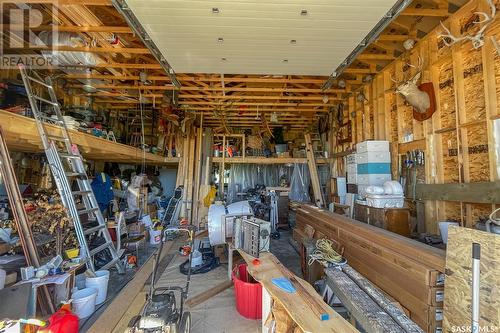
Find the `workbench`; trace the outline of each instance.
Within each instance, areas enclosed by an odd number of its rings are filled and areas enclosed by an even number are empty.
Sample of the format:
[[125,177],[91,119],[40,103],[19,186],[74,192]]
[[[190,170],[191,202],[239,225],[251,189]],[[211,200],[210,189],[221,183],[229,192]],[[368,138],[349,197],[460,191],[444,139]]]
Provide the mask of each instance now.
[[[103,160],[111,162],[134,163],[140,163],[144,157],[147,164],[177,164],[180,158],[174,157],[166,157],[149,153],[145,153],[140,149],[127,145],[108,140],[74,130],[68,130],[72,143],[77,144],[82,155],[86,158],[92,160]],[[43,152],[43,148],[40,136],[34,119],[2,110],[0,110],[0,125],[3,131],[9,150],[35,153],[38,152]],[[48,124],[46,127],[48,134],[57,135],[59,130],[57,126]]]
[[[269,252],[261,252],[258,265],[254,264],[254,257],[241,250],[233,248],[229,245],[229,270],[231,270],[232,264],[233,251],[237,250],[243,258],[247,264],[247,270],[250,275],[262,285],[262,332],[266,333],[271,331],[266,322],[266,320],[271,312],[273,302],[279,302],[293,321],[304,332],[337,332],[341,333],[358,332],[355,328],[329,306],[309,283],[298,277],[285,268],[273,254]],[[292,283],[297,290],[295,293],[289,293],[279,288],[272,283],[272,278],[287,277]],[[328,315],[329,320],[321,320],[318,311]]]

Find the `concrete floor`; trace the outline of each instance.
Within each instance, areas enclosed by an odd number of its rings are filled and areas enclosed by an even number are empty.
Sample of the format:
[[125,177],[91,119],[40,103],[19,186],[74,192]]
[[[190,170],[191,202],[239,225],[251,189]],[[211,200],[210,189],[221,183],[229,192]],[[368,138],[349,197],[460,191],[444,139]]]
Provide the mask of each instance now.
[[[192,320],[192,333],[210,333],[214,332],[233,333],[256,333],[261,331],[261,320],[250,320],[243,317],[237,312],[235,304],[234,288],[232,287],[223,292],[190,309]],[[272,239],[270,245],[270,250],[286,267],[299,276],[301,276],[300,263],[300,259],[294,247],[290,244],[291,238],[291,231],[281,231],[281,238],[276,240]],[[192,275],[191,280],[188,297],[192,297],[200,293],[210,289],[227,279],[227,265],[223,263],[220,267],[207,273],[203,274]],[[179,272],[175,267],[183,262],[187,259],[181,256],[177,253],[173,253],[174,257],[158,281],[158,286],[179,285],[183,285],[186,281],[186,277]],[[176,251],[178,245],[172,247],[172,251]]]

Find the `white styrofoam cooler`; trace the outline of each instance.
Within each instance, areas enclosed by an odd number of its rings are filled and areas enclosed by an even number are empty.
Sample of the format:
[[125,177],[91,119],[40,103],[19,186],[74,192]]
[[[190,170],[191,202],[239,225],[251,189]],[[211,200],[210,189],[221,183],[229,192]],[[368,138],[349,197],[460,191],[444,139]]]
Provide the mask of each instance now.
[[404,198],[403,196],[393,195],[378,195],[368,194],[367,193],[366,198],[367,205],[372,207],[379,208],[402,208],[404,204]]
[[348,173],[347,176],[347,183],[352,184],[357,184],[357,173]]
[[375,185],[382,186],[386,181],[390,181],[391,179],[391,174],[358,174],[357,177],[357,184],[362,185]]
[[369,140],[371,141],[366,141],[358,143],[356,146],[356,150],[358,154],[363,153],[369,151],[389,151],[389,141],[383,141]]
[[366,152],[356,154],[356,164],[377,163],[390,163],[391,161],[390,151],[368,151]]
[[349,174],[357,174],[357,165],[355,164],[348,164],[346,170],[348,175]]

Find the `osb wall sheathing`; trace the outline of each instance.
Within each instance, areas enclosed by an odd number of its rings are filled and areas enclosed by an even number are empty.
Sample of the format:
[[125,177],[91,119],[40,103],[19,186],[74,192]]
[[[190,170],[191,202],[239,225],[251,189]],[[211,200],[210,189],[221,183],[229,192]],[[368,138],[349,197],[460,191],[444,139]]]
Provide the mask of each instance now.
[[443,332],[458,332],[461,327],[470,328],[471,323],[472,291],[471,285],[472,277],[472,243],[478,243],[481,247],[479,305],[480,309],[479,324],[481,328],[480,332],[494,332],[498,330],[500,325],[500,237],[494,234],[470,229],[464,230],[457,227],[449,227],[448,245],[446,253],[446,275],[444,307]]
[[[388,140],[396,144],[400,152],[416,148],[425,150],[427,164],[425,168],[425,181],[430,184],[449,183],[484,182],[499,180],[496,167],[495,139],[493,133],[493,122],[500,118],[500,58],[495,49],[490,37],[495,36],[500,42],[500,8],[497,13],[497,20],[486,29],[484,47],[475,50],[470,41],[463,41],[448,48],[438,36],[443,31],[439,25],[416,44],[415,48],[405,53],[379,73],[359,91],[363,91],[368,100],[361,103],[352,97],[345,101],[353,113],[348,115],[354,124],[352,146],[356,143],[364,140],[375,139]],[[413,119],[412,108],[398,95],[394,93],[395,84],[389,79],[392,77],[399,81],[411,78],[417,69],[407,64],[417,65],[419,56],[423,61],[422,82],[432,82],[435,90],[437,109],[431,119],[421,122]],[[437,221],[450,220],[460,221],[467,226],[473,226],[479,219],[486,218],[496,205],[458,202],[445,202],[433,201],[426,203],[426,232],[438,233]],[[476,11],[490,12],[486,1],[472,0],[443,22],[456,35],[474,33],[479,28],[470,22],[477,20]],[[366,122],[373,120],[374,129]],[[496,0],[496,7],[500,7],[500,0]],[[372,96],[372,91],[377,92],[377,96]]]

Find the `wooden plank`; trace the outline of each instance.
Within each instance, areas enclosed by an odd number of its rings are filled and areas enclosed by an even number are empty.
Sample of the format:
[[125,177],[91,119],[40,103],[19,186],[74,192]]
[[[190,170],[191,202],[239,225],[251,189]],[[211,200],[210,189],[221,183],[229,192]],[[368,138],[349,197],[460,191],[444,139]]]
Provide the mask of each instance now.
[[185,302],[185,306],[189,308],[193,308],[202,303],[224,291],[232,287],[233,286],[233,282],[229,280],[230,281],[225,281],[219,284],[214,287],[196,295],[187,299]]
[[418,200],[429,200],[450,201],[459,202],[482,203],[500,203],[500,181],[495,181],[493,182],[461,183],[437,184],[417,184],[416,189],[416,196]]
[[325,210],[319,209],[311,205],[303,204],[297,210],[298,216],[305,213],[306,219],[320,220],[324,224],[333,227],[349,230],[360,237],[364,237],[372,242],[386,246],[396,253],[407,255],[413,252],[419,253],[415,260],[432,268],[444,272],[445,262],[444,251],[432,247],[409,238],[404,237],[386,230],[369,225]]
[[[139,268],[134,277],[112,301],[105,310],[86,332],[91,333],[112,332],[126,313],[129,306],[140,292],[142,291],[144,285],[149,278],[153,270],[154,264],[154,256],[152,256]],[[174,243],[173,241],[168,241],[164,244],[162,252],[159,255],[159,260],[162,260],[170,250]]]
[[304,135],[306,146],[306,150],[307,160],[310,176],[312,186],[315,199],[315,204],[319,207],[324,207],[325,203],[324,204],[323,194],[321,188],[315,157],[310,135],[308,132]]
[[334,293],[348,310],[365,332],[370,333],[379,333],[402,332],[402,327],[397,324],[374,300],[343,272],[341,270],[329,268],[325,270],[327,285],[332,289]]
[[472,272],[472,243],[478,243],[481,247],[480,282],[480,311],[479,324],[484,330],[488,327],[500,327],[500,293],[499,289],[500,265],[500,236],[494,234],[471,229],[452,226],[448,232],[445,293],[444,308],[443,332],[449,332],[454,327],[471,327],[471,310],[472,290],[471,286]]
[[322,305],[322,312],[329,314],[329,320],[320,321],[310,309],[310,301],[306,301],[303,297],[298,297],[297,293],[289,293],[283,290],[272,283],[272,279],[283,277],[283,272],[275,263],[277,260],[275,256],[268,252],[262,252],[259,258],[260,262],[257,266],[253,264],[254,257],[250,256],[242,251],[238,251],[248,264],[248,271],[255,280],[259,281],[272,297],[280,302],[294,322],[305,332],[336,332],[341,333],[356,332],[358,331],[322,300],[320,296],[310,284],[300,278],[296,278],[297,282],[302,286],[309,296]]

